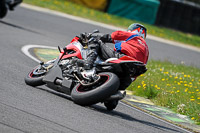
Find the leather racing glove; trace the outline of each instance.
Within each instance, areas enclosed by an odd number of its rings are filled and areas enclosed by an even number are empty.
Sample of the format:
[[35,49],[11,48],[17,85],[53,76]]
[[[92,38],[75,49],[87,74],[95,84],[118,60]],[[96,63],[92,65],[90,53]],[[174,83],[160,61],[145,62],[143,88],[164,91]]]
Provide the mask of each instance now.
[[108,43],[112,43],[112,39],[110,34],[104,34],[101,38],[100,36],[100,40],[105,43],[107,42]]

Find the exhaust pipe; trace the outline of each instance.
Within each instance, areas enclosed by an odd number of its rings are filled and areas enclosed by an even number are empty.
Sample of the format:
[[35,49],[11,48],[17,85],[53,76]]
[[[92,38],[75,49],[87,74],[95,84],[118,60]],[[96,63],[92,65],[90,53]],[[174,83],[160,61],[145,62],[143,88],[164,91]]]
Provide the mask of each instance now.
[[121,90],[116,93],[112,95],[108,98],[107,97],[106,101],[119,100],[123,99],[126,95],[126,91],[125,90]]

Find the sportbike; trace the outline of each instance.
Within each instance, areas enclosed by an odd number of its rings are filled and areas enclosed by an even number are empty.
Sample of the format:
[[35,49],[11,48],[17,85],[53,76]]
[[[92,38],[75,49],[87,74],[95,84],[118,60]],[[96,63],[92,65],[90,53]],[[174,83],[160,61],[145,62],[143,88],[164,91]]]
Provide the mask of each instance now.
[[127,56],[119,58],[111,58],[106,60],[102,60],[100,54],[96,59],[91,69],[85,70],[82,62],[74,62],[74,59],[82,60],[86,60],[89,53],[90,55],[88,46],[95,43],[95,44],[99,45],[103,43],[100,39],[100,35],[98,30],[95,30],[91,33],[85,33],[85,37],[83,40],[84,44],[79,42],[79,37],[74,37],[71,42],[67,46],[62,49],[58,47],[60,54],[56,59],[51,60],[46,63],[42,62],[27,74],[25,81],[27,85],[34,86],[46,85],[48,87],[52,89],[70,96],[74,103],[84,106],[95,104],[100,102],[104,104],[108,110],[112,110],[116,108],[118,101],[124,98],[126,94],[125,90],[120,90],[119,85],[120,87],[120,73],[123,73],[125,71],[129,73],[132,78],[146,72],[146,67],[142,62],[136,61],[132,58]]

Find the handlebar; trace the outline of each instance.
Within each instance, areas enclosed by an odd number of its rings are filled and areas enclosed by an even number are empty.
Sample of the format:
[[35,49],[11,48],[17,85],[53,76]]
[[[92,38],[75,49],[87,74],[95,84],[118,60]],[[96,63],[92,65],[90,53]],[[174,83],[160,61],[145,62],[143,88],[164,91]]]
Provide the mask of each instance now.
[[80,35],[82,39],[82,41],[83,43],[88,45],[93,42],[99,43],[103,42],[100,40],[100,36],[99,35],[93,36],[91,36],[95,33],[99,33],[99,30],[95,29],[97,30],[95,30],[91,33],[81,33]]

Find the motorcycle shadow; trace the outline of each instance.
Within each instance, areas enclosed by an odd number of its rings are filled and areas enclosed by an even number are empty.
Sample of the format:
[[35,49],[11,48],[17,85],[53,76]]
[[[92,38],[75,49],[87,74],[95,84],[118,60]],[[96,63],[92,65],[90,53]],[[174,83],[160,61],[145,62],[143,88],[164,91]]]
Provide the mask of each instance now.
[[69,100],[72,101],[71,96],[67,95],[57,91],[55,91],[51,89],[50,89],[44,85],[42,86],[34,87],[37,89],[41,89],[39,90],[46,91],[47,92],[58,96]]
[[97,111],[101,113],[115,117],[129,121],[136,122],[140,123],[141,124],[156,128],[162,130],[172,132],[180,132],[180,131],[167,127],[157,124],[153,123],[152,122],[143,120],[137,119],[130,115],[126,114],[122,112],[116,111],[117,110],[110,111],[106,110],[106,108],[101,106],[97,104],[93,105],[92,105],[87,108]]

